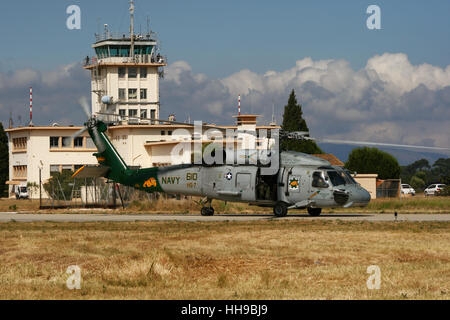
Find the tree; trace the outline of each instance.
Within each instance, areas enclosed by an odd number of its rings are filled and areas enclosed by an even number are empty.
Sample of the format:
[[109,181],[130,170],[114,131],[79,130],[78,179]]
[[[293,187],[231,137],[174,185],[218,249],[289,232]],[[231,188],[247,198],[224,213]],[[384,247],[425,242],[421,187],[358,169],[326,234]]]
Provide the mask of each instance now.
[[0,121],[0,197],[8,197],[8,187],[5,182],[8,180],[9,174],[9,156],[8,139],[2,123]]
[[[300,131],[309,132],[305,119],[303,119],[303,115],[302,108],[300,104],[298,104],[294,90],[292,90],[289,98],[288,103],[284,108],[282,128],[283,131],[290,132]],[[317,144],[313,141],[308,140],[304,141],[298,140],[293,139],[281,138],[280,146],[282,151],[294,151],[306,153],[311,154],[319,154],[324,152],[317,146]]]
[[[74,188],[74,178],[72,178],[73,172],[69,170],[63,170],[62,173],[58,172],[52,173],[51,177],[47,182],[43,184],[44,189],[51,198],[55,200],[71,200],[72,192]],[[78,187],[74,190],[79,190],[80,186],[75,186]]]
[[434,163],[432,169],[431,168],[432,175],[434,179],[437,182],[445,183],[449,183],[450,177],[450,158],[444,159],[445,158],[440,158]]
[[397,160],[393,156],[388,153],[375,148],[362,147],[364,148],[357,148],[352,150],[345,165],[345,167],[351,171],[355,171],[362,174],[377,173],[380,179],[398,179],[400,176],[400,167]]
[[[420,159],[422,160],[418,160],[413,163],[406,166],[402,166],[401,169],[401,179],[406,183],[412,184],[410,182],[411,179],[418,171],[429,170],[431,167],[427,159]],[[424,182],[426,179],[422,178]]]
[[409,182],[410,186],[416,190],[423,190],[425,188],[425,184],[424,180],[420,178],[417,176],[413,176],[410,180]]

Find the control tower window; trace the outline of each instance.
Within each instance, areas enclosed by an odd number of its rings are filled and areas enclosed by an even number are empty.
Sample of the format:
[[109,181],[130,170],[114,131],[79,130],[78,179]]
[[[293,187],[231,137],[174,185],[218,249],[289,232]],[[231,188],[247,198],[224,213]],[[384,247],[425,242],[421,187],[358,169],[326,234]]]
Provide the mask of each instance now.
[[130,100],[137,99],[137,89],[129,89],[128,92],[128,99]]
[[140,89],[140,99],[142,100],[146,100],[147,98],[147,89]]
[[140,78],[143,79],[147,78],[147,69],[148,68],[142,67],[140,69]]
[[120,67],[119,66],[118,71],[119,78],[125,78],[126,72],[126,68],[124,67]]
[[124,100],[126,99],[125,94],[126,96],[126,92],[124,88],[119,88],[119,100]]
[[128,78],[137,78],[137,68],[133,67],[129,67],[131,68],[128,68]]
[[130,119],[132,117],[137,117],[137,109],[129,109],[129,115]]

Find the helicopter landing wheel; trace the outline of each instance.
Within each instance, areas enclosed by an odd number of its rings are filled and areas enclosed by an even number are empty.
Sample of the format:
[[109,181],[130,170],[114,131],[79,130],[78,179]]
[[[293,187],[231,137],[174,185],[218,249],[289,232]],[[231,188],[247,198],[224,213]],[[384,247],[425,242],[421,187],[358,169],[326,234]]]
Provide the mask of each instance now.
[[308,206],[307,210],[310,216],[319,216],[321,213],[322,209],[320,208],[309,208]]
[[278,217],[284,217],[287,215],[287,211],[288,211],[286,203],[282,202],[278,202],[274,207],[273,210],[275,216]]
[[214,208],[210,207],[203,207],[201,210],[201,215],[204,216],[213,216],[214,214]]

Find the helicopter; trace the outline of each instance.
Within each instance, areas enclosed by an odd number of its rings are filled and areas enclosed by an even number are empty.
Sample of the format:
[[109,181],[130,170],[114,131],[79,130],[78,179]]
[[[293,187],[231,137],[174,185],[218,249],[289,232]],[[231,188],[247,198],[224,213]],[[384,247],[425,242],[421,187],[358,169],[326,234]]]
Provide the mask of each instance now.
[[[172,194],[181,194],[189,196],[198,196],[205,199],[199,202],[203,205],[200,212],[202,216],[214,216],[213,199],[235,202],[242,202],[261,207],[272,207],[275,217],[285,217],[290,209],[306,209],[310,216],[319,216],[323,208],[350,207],[366,207],[371,199],[369,192],[356,182],[349,171],[341,167],[331,165],[328,161],[303,153],[287,151],[266,154],[276,165],[275,170],[267,170],[267,161],[239,164],[235,162],[214,164],[197,163],[181,164],[164,167],[154,167],[138,169],[129,168],[109,139],[106,133],[108,126],[105,122],[90,114],[86,101],[79,100],[88,118],[83,128],[71,137],[75,138],[87,130],[99,152],[94,153],[99,165],[85,165],[74,173],[73,177],[83,178],[90,177],[103,177],[117,183],[150,193],[161,192]],[[306,132],[285,133],[281,131],[280,135],[295,139],[312,140]],[[177,124],[182,123],[166,120],[150,119],[156,121]]]

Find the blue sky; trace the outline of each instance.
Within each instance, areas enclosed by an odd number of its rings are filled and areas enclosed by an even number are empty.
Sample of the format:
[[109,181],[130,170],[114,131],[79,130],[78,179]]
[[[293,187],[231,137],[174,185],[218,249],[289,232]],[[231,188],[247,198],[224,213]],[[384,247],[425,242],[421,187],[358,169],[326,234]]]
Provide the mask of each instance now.
[[[174,112],[181,122],[188,118],[221,124],[233,124],[232,115],[236,113],[237,97],[241,93],[242,112],[262,114],[261,123],[269,123],[274,105],[277,122],[281,123],[284,108],[291,90],[295,88],[312,136],[339,139],[450,147],[450,1],[437,0],[423,1],[367,1],[363,0],[329,1],[281,1],[234,0],[150,1],[136,0],[136,31],[146,31],[146,17],[150,17],[150,25],[161,41],[162,53],[168,57],[169,64],[165,69],[165,78],[160,82],[161,118]],[[85,119],[77,103],[80,96],[89,96],[89,73],[81,68],[81,59],[94,53],[91,47],[95,34],[106,22],[112,32],[127,32],[129,25],[128,1],[82,0],[25,1],[16,0],[0,2],[0,38],[3,42],[0,52],[0,120],[6,125],[11,111],[15,125],[27,124],[29,86],[33,86],[33,122],[44,126],[56,122],[62,124],[81,124]],[[68,30],[66,8],[73,3],[81,7],[81,30]],[[377,4],[381,10],[381,30],[369,30],[366,26],[368,5]]]
[[[450,63],[450,1],[435,0],[429,1],[359,1],[355,0],[339,1],[260,1],[254,0],[234,1],[197,0],[187,1],[152,1],[136,0],[137,17],[136,29],[146,30],[146,16],[150,17],[151,28],[157,32],[162,42],[163,53],[172,61],[183,60],[188,62],[194,70],[212,77],[223,77],[245,68],[258,72],[285,70],[304,56],[316,59],[345,59],[356,69],[363,67],[369,57],[386,52],[405,52],[413,64],[428,63],[443,67]],[[0,35],[5,44],[0,52],[1,70],[5,71],[25,67],[47,70],[79,60],[92,52],[90,46],[98,29],[98,18],[101,25],[108,23],[113,31],[128,31],[129,18],[127,1],[86,0],[80,1],[32,1],[17,0],[0,2]],[[374,31],[366,29],[366,8],[371,4],[380,5],[382,16],[382,30]],[[67,18],[66,9],[71,4],[79,5],[82,12],[82,27],[80,31],[69,30],[64,26]]]

